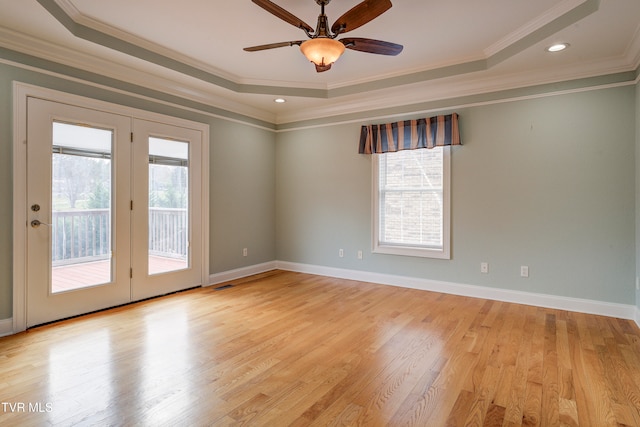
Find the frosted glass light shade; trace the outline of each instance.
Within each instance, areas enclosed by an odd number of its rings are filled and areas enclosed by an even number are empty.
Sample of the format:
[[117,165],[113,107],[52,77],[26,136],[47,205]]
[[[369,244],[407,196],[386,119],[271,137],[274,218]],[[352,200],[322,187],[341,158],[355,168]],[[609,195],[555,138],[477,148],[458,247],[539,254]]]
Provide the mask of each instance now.
[[345,46],[340,42],[330,38],[322,37],[311,39],[304,42],[300,45],[300,49],[307,59],[317,65],[324,66],[334,63],[342,54],[345,50]]

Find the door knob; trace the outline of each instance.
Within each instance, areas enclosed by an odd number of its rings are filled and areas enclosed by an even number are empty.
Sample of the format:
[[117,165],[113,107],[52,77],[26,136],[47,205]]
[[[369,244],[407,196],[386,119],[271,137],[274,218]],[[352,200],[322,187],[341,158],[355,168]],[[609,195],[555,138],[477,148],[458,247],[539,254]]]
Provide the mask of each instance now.
[[30,222],[32,228],[37,228],[42,225],[49,226],[51,226],[51,224],[44,223],[36,219],[35,219]]

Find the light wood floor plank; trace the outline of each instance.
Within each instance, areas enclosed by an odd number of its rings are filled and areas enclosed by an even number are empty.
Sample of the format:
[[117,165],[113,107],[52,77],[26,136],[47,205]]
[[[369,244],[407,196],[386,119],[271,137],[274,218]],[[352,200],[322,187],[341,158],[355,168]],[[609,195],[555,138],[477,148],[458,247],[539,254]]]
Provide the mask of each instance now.
[[541,421],[541,425],[547,427],[559,426],[559,406],[560,402],[559,393],[559,366],[557,352],[557,323],[555,314],[546,314],[545,319],[545,328],[543,356],[543,377],[542,384],[546,385],[542,388],[542,401],[541,410],[542,414]]
[[325,426],[330,425],[403,426],[640,426],[640,330],[632,321],[290,272],[275,271],[229,282],[230,287],[196,289],[52,324],[0,339],[0,425],[38,426],[105,425]]

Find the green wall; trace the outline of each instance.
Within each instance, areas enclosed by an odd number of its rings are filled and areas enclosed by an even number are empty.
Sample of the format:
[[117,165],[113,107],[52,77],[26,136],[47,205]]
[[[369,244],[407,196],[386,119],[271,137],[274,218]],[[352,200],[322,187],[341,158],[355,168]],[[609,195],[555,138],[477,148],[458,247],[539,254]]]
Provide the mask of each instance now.
[[[12,314],[12,175],[13,81],[17,81],[154,112],[208,124],[210,129],[210,274],[274,260],[276,256],[274,235],[275,223],[275,133],[258,121],[219,111],[213,108],[107,79],[54,64],[46,63],[27,57],[19,57],[26,62],[51,69],[55,68],[69,75],[148,97],[199,110],[210,114],[200,114],[181,108],[99,88],[0,63],[0,153],[0,217],[3,225],[0,229],[0,319],[10,318]],[[242,247],[248,247],[248,257],[242,257]],[[218,113],[227,114],[232,120],[216,117]],[[248,123],[237,122],[241,119]]]
[[[634,204],[635,94],[633,86],[622,87],[459,109],[463,146],[452,148],[452,260],[441,260],[371,254],[371,163],[367,156],[356,154],[360,123],[335,125],[280,133],[278,138],[276,167],[278,260],[415,277],[420,278],[627,304],[635,298],[633,287],[635,272]],[[530,278],[519,277],[520,265],[529,265]],[[480,262],[489,262],[490,274],[479,273]],[[364,260],[357,260],[356,253],[361,249],[365,254]],[[339,247],[345,249],[345,258],[338,258]]]
[[[0,217],[6,226],[0,228],[0,320],[12,316],[12,100],[13,80],[209,124],[210,128],[210,273],[218,273],[275,260],[407,276],[441,281],[626,304],[640,300],[634,292],[635,275],[640,275],[640,256],[635,253],[640,243],[640,194],[640,122],[640,84],[459,108],[463,146],[452,148],[452,260],[439,260],[371,254],[371,158],[357,153],[359,129],[366,119],[345,124],[314,123],[317,127],[302,129],[288,123],[275,133],[275,125],[150,90],[0,49],[1,57],[145,97],[132,96],[0,63],[0,199]],[[397,116],[398,110],[377,111],[376,123],[450,112],[442,101],[437,111],[426,114]],[[529,265],[530,278],[519,278],[519,265]],[[489,262],[490,274],[479,273],[480,262]],[[496,100],[501,94],[487,94],[485,101]],[[357,250],[364,251],[364,260],[357,260]],[[340,247],[346,252],[344,258],[337,257]],[[241,256],[243,247],[248,248],[248,257]]]
[[10,80],[6,79],[6,67],[0,66],[0,186],[0,305],[0,319],[10,318],[12,311],[12,248],[12,215],[13,207],[11,202],[13,193],[12,188],[12,130],[13,126],[12,99],[12,86]]
[[[275,133],[251,127],[227,122],[211,128],[212,134],[210,196],[210,266],[211,274],[271,261],[276,258],[275,235],[275,149],[276,137]],[[249,254],[246,258],[242,255],[242,248],[247,248]]]
[[[640,285],[640,83],[637,83],[635,87],[636,92],[635,117],[635,136],[636,140],[635,151],[636,190],[635,196],[636,206],[635,204],[636,219],[635,227],[636,245],[635,249],[636,259],[636,286]],[[636,288],[636,306],[640,311],[640,289]],[[640,317],[635,320],[640,323]]]

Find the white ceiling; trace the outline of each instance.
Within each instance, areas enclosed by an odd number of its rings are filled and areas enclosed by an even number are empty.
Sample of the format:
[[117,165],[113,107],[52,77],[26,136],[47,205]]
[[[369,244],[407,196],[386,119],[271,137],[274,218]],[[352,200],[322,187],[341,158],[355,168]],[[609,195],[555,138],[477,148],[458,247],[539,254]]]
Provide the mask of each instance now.
[[[640,0],[393,0],[393,7],[376,19],[349,33],[347,37],[365,37],[403,44],[404,51],[396,57],[377,55],[347,50],[328,72],[317,73],[296,46],[249,53],[243,47],[276,42],[307,39],[304,32],[268,13],[248,0],[180,0],[0,0],[0,46],[185,97],[276,124],[491,91],[634,70],[640,65]],[[320,8],[314,0],[272,0],[315,28]],[[333,0],[325,9],[331,23],[361,0]],[[550,54],[544,48],[560,40],[571,45],[565,52]],[[284,105],[272,102],[278,95],[288,99]]]

